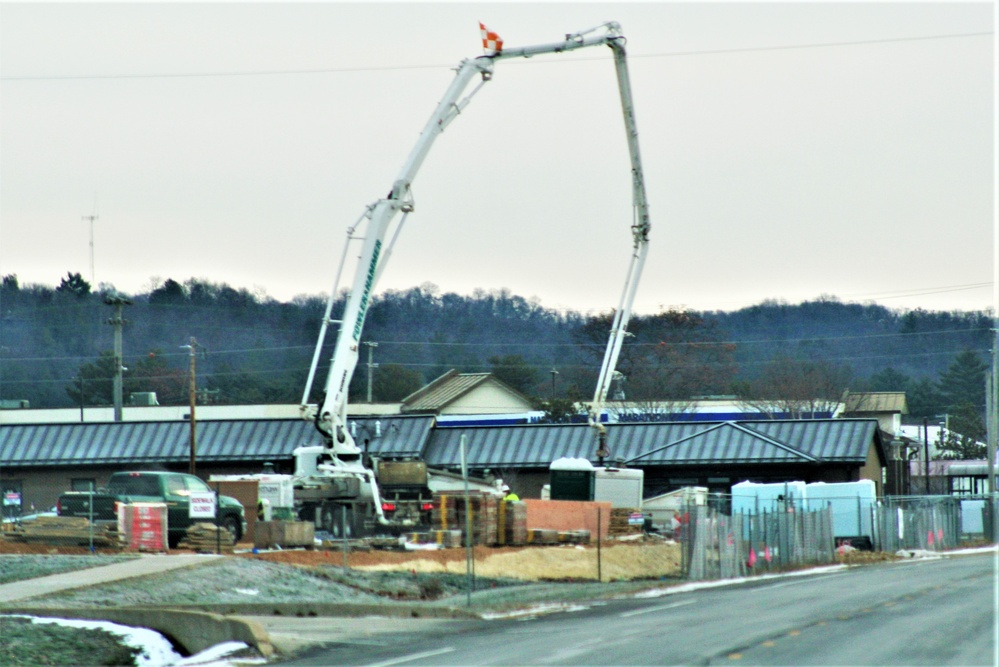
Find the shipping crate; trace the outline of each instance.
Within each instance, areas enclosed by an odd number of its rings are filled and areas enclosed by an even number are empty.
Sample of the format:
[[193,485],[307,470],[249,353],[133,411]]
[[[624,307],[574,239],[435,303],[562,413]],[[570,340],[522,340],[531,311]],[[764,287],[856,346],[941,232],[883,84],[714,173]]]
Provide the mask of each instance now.
[[314,524],[308,522],[286,521],[276,521],[264,522],[257,522],[254,543],[255,548],[292,547],[300,547],[313,548],[315,541],[315,529]]

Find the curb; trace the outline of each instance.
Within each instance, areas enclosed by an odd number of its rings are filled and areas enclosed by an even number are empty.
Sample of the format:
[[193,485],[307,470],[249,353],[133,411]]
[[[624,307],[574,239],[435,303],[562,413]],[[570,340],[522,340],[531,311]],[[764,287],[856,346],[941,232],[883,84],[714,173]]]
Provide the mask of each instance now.
[[459,619],[481,620],[480,614],[470,610],[452,607],[436,607],[417,603],[413,604],[397,603],[390,605],[376,604],[329,603],[315,602],[292,602],[288,603],[249,603],[197,605],[174,605],[169,609],[206,613],[227,617],[244,615],[255,616],[296,617],[300,618],[313,617],[357,617],[370,616],[390,618]]
[[130,607],[124,608],[47,608],[22,606],[18,607],[6,607],[1,611],[5,614],[24,614],[42,617],[108,621],[128,626],[149,628],[160,632],[192,655],[224,642],[237,641],[245,643],[259,651],[266,658],[270,658],[276,652],[264,627],[252,620],[226,616],[211,612],[171,608]]

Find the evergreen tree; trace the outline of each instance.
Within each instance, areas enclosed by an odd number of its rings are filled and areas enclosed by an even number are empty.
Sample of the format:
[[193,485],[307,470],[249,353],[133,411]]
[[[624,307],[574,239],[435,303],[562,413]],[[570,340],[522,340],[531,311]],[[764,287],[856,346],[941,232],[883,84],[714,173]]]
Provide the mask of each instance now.
[[984,420],[976,408],[970,405],[960,405],[953,407],[948,416],[948,427],[945,441],[937,447],[941,450],[938,458],[945,459],[973,460],[986,458],[986,430]]
[[949,411],[953,411],[957,406],[968,405],[980,409],[984,407],[986,365],[975,351],[967,349],[958,354],[947,370],[941,373],[938,382],[938,389]]
[[91,286],[87,281],[83,279],[80,273],[74,273],[68,272],[66,277],[62,279],[55,291],[62,294],[70,294],[82,299],[91,293]]
[[114,380],[116,369],[114,351],[103,351],[96,361],[80,366],[76,376],[70,385],[66,387],[66,392],[74,404],[87,406],[110,405],[114,402]]

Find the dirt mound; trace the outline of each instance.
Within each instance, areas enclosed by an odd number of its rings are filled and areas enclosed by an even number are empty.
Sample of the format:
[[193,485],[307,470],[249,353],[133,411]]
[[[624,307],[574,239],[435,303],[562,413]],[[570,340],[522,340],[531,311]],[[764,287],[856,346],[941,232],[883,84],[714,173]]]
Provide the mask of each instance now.
[[[598,556],[596,546],[556,546],[496,547],[478,546],[474,548],[475,572],[480,576],[501,578],[506,577],[527,580],[584,580],[597,578]],[[678,576],[680,567],[680,550],[676,543],[636,542],[605,545],[600,549],[600,567],[604,580],[625,580]],[[359,550],[349,552],[347,562],[349,568],[375,571],[397,571],[462,573],[466,572],[466,550],[462,548],[411,551]],[[343,552],[322,550],[286,550],[252,554],[247,551],[235,555],[279,563],[310,567],[324,565],[344,565]],[[0,539],[0,554],[50,554],[83,555],[91,553],[86,546],[50,545]],[[122,554],[120,550],[96,549],[97,554]],[[171,554],[190,553],[181,549],[172,549]]]
[[[509,547],[492,547],[478,546],[473,549],[475,573],[480,576],[500,578],[506,577],[527,580],[579,580],[596,579],[598,568],[598,550],[595,546]],[[624,580],[678,576],[680,568],[680,550],[676,543],[629,543],[602,547],[599,556],[603,580]],[[348,566],[359,570],[462,573],[466,572],[466,550],[461,548],[424,551],[384,551],[352,552],[348,553]],[[343,553],[334,551],[284,551],[258,554],[251,557],[300,566],[343,565]]]

